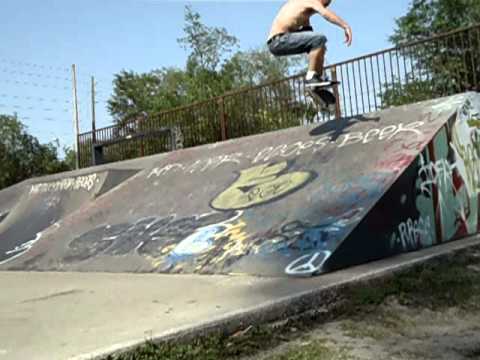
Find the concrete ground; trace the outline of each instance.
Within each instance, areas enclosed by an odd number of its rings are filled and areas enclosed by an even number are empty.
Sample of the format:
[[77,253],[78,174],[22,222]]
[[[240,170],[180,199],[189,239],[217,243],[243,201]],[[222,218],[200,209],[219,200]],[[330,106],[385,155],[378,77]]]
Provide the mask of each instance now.
[[213,324],[221,326],[229,319],[235,318],[244,323],[282,317],[286,308],[292,309],[299,303],[309,304],[308,299],[322,300],[329,290],[343,284],[385,275],[402,268],[460,249],[480,244],[480,238],[475,237],[328,274],[313,278],[304,279],[219,276],[138,274],[19,272],[0,272],[0,288],[5,289],[0,297],[0,359],[85,359],[135,345],[147,339],[155,339],[192,329],[201,329]]

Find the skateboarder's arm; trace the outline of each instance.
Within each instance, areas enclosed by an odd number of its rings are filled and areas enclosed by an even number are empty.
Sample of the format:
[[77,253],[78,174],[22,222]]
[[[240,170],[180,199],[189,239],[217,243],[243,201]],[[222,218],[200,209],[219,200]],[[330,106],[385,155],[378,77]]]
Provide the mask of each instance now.
[[352,40],[352,32],[349,24],[332,11],[327,8],[322,4],[321,0],[311,0],[310,5],[314,10],[322,16],[328,21],[340,27],[345,30],[347,44],[350,45]]

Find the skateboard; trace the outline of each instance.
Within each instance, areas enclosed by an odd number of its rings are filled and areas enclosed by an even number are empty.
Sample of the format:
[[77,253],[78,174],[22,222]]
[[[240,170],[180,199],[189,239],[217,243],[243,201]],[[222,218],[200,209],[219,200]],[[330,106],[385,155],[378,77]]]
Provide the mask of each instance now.
[[314,87],[306,87],[307,92],[316,104],[320,107],[320,111],[329,115],[335,114],[336,108],[337,99],[332,92],[326,89],[328,89],[341,83],[337,81],[332,81],[327,85],[320,86]]

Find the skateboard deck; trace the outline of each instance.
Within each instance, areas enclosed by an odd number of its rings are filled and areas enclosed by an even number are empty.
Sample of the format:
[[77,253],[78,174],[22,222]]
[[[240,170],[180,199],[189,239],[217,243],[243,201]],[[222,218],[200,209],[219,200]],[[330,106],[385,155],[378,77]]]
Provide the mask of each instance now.
[[332,92],[327,89],[339,84],[339,82],[333,82],[333,80],[330,84],[322,86],[311,88],[307,88],[307,91],[315,103],[320,107],[320,111],[324,113],[331,114],[335,114],[337,99]]

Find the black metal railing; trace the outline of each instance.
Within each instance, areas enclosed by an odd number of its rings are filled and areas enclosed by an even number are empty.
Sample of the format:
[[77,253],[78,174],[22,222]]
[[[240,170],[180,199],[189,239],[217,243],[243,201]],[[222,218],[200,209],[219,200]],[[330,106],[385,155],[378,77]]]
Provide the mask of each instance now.
[[161,137],[133,136],[168,128],[175,133],[175,147],[189,147],[301,125],[329,120],[334,118],[355,116],[391,106],[420,101],[472,90],[480,91],[480,24],[391,48],[327,66],[326,71],[331,78],[341,82],[333,89],[339,100],[335,115],[326,116],[318,111],[318,106],[305,94],[304,73],[265,84],[235,91],[204,101],[162,112],[157,115],[99,129],[79,135],[79,157],[82,168],[92,165],[94,147],[104,144],[104,161],[113,161],[148,155],[171,150],[173,142]]

